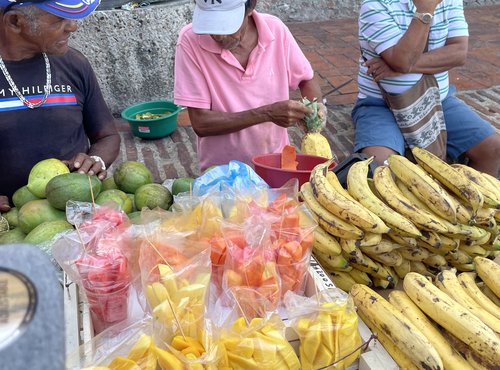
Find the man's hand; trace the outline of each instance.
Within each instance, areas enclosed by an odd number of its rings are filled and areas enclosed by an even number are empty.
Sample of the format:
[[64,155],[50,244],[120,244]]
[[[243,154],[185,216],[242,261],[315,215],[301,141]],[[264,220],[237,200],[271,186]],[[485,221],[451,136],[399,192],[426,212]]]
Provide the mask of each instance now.
[[374,58],[365,62],[365,65],[368,69],[367,74],[372,76],[376,82],[388,77],[393,77],[397,76],[401,74],[393,70],[382,58],[378,57],[379,58]]
[[93,159],[87,154],[83,153],[79,153],[73,159],[62,161],[67,164],[71,172],[76,171],[80,173],[86,173],[90,175],[97,175],[100,180],[104,180],[107,175],[107,171],[102,168],[102,164],[100,162]]
[[306,113],[311,113],[314,111],[312,109],[307,107],[302,103],[298,101],[291,100],[287,100],[274,103],[269,106],[269,112],[270,120],[276,124],[282,127],[288,128],[299,123],[303,120]]
[[9,200],[8,200],[7,196],[0,195],[0,212],[8,212],[11,208],[9,204]]

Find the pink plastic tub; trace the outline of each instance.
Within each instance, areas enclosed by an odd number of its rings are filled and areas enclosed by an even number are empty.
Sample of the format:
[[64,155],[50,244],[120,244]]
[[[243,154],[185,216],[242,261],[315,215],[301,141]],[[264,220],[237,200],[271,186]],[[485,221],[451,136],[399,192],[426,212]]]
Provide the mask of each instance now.
[[[256,173],[272,188],[276,188],[280,187],[292,178],[297,178],[299,182],[299,187],[305,182],[309,181],[311,170],[317,165],[326,161],[326,158],[312,155],[298,154],[296,160],[298,163],[297,170],[294,171],[281,169],[281,153],[272,153],[268,154],[258,155],[252,158],[252,162]],[[334,168],[337,163],[332,163],[330,169]]]

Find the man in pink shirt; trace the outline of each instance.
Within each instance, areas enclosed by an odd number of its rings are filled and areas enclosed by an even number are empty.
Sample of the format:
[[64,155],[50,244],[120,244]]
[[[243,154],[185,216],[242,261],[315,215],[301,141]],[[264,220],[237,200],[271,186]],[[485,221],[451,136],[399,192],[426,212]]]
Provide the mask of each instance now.
[[316,97],[321,101],[321,91],[310,64],[300,49],[288,28],[277,18],[271,15],[258,13],[254,10],[257,0],[196,0],[193,22],[181,30],[176,48],[174,98],[175,103],[187,107],[192,126],[198,137],[198,155],[201,171],[212,165],[225,164],[234,159],[251,165],[251,158],[258,154],[280,152],[289,142],[287,128],[298,123],[312,110],[301,103],[289,99],[289,89],[300,89],[302,96],[311,100]]

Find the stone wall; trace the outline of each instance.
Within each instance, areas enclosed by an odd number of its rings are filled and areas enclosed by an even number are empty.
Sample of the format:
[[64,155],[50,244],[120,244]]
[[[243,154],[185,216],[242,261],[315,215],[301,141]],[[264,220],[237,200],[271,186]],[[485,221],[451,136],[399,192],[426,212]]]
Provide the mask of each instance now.
[[[83,52],[89,59],[95,70],[105,97],[113,113],[117,114],[126,107],[137,102],[158,99],[173,99],[173,70],[175,50],[175,44],[179,30],[190,21],[193,7],[193,0],[175,0],[162,3],[152,3],[150,6],[129,11],[123,10],[107,10],[97,11],[79,23],[79,29],[71,39],[71,45]],[[286,1],[280,0],[259,0],[257,10],[277,15],[285,22],[307,22],[356,17],[360,0],[317,0],[313,1],[299,0]],[[500,0],[465,0],[464,5],[469,6],[500,4]]]

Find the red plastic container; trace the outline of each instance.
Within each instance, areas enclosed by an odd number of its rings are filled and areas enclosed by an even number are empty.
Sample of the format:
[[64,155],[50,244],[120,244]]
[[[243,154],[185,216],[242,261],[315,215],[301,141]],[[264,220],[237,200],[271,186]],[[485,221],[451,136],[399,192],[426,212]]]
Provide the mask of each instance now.
[[[280,187],[292,178],[297,178],[299,182],[299,188],[305,182],[309,181],[311,170],[317,165],[325,162],[327,159],[323,157],[303,154],[297,154],[296,161],[298,162],[297,171],[281,169],[281,153],[272,153],[268,154],[258,155],[252,158],[252,162],[256,173],[272,188],[276,188]],[[331,169],[335,167],[337,163],[333,163],[329,168]]]

